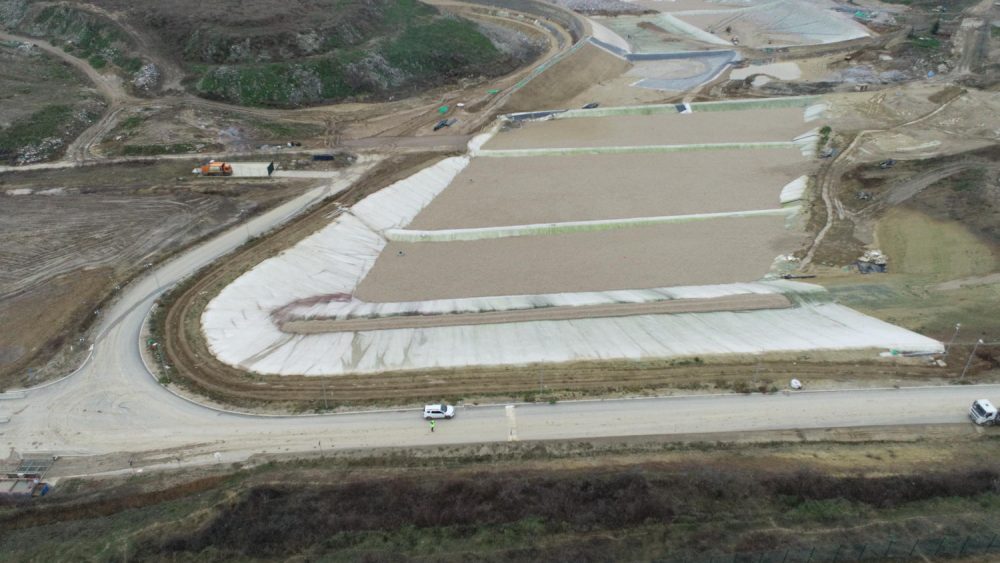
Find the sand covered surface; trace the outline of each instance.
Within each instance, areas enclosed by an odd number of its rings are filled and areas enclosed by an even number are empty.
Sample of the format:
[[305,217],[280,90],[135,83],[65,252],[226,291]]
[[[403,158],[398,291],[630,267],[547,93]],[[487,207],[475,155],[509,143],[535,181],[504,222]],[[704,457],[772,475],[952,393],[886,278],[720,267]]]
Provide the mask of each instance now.
[[523,157],[517,159],[477,158],[405,228],[431,230],[676,215],[778,208],[781,188],[805,172],[809,165],[798,149],[783,149],[698,151],[678,153],[582,155]]
[[353,296],[366,302],[395,302],[482,296],[592,291],[755,281],[766,273],[776,256],[796,249],[802,238],[786,231],[784,217],[754,217],[651,226],[619,230],[461,242],[417,243],[389,242]]
[[628,115],[526,122],[517,127],[501,131],[485,145],[484,149],[513,149],[663,145],[775,141],[789,141],[814,127],[804,121],[804,113],[801,107],[731,111],[697,112],[689,114],[669,113],[646,115]]

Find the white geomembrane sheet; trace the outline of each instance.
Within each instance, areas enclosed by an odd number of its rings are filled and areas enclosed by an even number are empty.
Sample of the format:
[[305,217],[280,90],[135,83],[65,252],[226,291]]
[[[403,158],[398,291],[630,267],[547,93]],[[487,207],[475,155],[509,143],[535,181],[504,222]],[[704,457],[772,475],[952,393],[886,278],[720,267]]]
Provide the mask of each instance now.
[[[257,265],[221,291],[208,305],[202,316],[202,327],[211,350],[225,363],[263,374],[339,375],[399,370],[617,359],[635,359],[796,351],[861,349],[941,352],[940,342],[823,300],[823,287],[781,280],[682,287],[533,295],[515,295],[386,303],[365,303],[352,296],[386,246],[386,232],[405,228],[469,163],[470,156],[447,158],[364,199],[324,228],[284,252]],[[338,319],[420,314],[438,314],[707,298],[751,293],[784,293],[800,304],[792,308],[749,311],[671,314],[423,328],[312,334],[287,334],[278,329],[278,321],[315,318]],[[802,180],[785,187],[783,200],[801,196]],[[477,137],[469,146],[473,155],[488,140],[489,134]]]

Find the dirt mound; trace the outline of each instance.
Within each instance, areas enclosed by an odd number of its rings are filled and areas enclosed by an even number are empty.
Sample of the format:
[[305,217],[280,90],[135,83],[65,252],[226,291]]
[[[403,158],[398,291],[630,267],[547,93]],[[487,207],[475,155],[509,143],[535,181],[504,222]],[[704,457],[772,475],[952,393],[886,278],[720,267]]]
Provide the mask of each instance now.
[[333,49],[360,45],[380,35],[397,31],[413,20],[438,15],[437,9],[413,0],[376,0],[368,2],[343,2],[335,0],[286,0],[278,11],[273,0],[224,0],[208,3],[191,0],[175,0],[139,6],[132,2],[120,2],[136,21],[176,50],[175,54],[186,61],[212,64],[274,62],[321,54]]
[[512,112],[562,108],[574,97],[594,84],[619,76],[632,66],[626,61],[614,56],[595,46],[588,44],[556,63],[513,94],[504,107],[504,111]]

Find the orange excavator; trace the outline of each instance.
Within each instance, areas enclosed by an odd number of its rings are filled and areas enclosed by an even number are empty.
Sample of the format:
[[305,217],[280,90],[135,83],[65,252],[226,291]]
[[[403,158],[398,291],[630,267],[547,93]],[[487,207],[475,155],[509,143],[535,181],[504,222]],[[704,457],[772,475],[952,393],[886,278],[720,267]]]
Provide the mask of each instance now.
[[232,175],[233,171],[231,164],[219,161],[211,160],[192,170],[193,174],[199,174],[203,176],[228,176]]

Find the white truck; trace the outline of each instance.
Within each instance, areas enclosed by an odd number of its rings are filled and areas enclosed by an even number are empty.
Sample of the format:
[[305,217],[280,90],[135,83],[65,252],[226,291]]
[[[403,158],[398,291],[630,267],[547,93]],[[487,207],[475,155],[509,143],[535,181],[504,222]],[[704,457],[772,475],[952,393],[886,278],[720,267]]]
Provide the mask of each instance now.
[[997,424],[1000,420],[998,420],[998,409],[988,400],[984,399],[980,399],[973,402],[969,412],[969,416],[975,424],[983,426],[991,426]]

